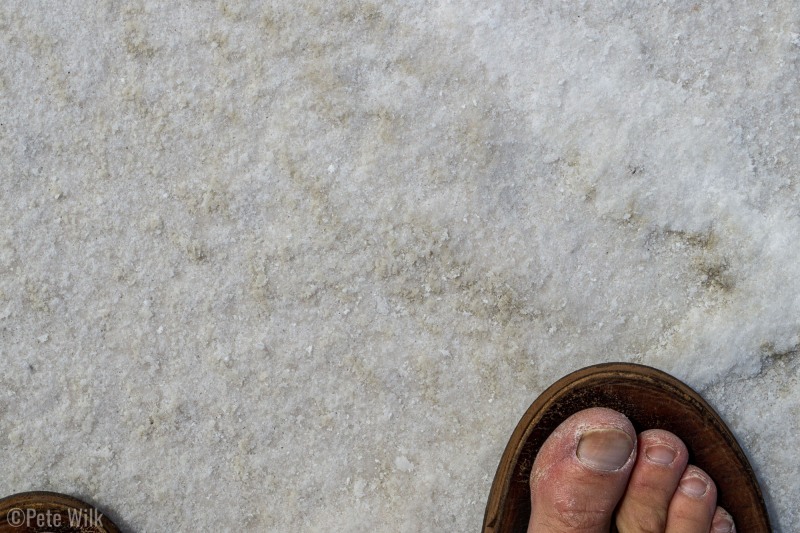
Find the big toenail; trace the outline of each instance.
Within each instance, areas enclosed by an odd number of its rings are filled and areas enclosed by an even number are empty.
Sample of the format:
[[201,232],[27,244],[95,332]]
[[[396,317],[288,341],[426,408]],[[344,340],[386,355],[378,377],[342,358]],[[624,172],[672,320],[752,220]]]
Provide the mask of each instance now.
[[658,464],[667,465],[671,464],[674,460],[677,454],[673,448],[665,445],[653,445],[646,448],[645,453],[646,457],[651,461]]
[[691,475],[683,478],[680,482],[680,487],[683,492],[692,497],[699,498],[703,496],[708,490],[708,484],[706,480],[697,476]]
[[602,471],[611,471],[618,470],[626,464],[633,450],[633,442],[628,434],[623,431],[615,429],[599,429],[585,432],[581,437],[576,452],[578,459],[587,466]]
[[712,526],[712,531],[716,533],[729,533],[733,531],[733,522],[729,515],[723,514],[718,513],[715,517]]

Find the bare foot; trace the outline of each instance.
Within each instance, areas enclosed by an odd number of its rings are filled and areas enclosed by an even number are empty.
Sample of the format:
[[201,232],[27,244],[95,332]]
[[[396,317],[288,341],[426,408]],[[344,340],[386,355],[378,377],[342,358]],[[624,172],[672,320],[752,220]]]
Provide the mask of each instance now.
[[661,430],[644,431],[637,437],[632,425],[624,415],[610,409],[592,408],[576,413],[561,424],[544,443],[533,465],[531,476],[532,513],[528,533],[609,533],[613,520],[620,533],[719,533],[736,531],[729,513],[716,506],[716,486],[709,476],[699,468],[688,464],[688,452],[682,441],[671,433]]

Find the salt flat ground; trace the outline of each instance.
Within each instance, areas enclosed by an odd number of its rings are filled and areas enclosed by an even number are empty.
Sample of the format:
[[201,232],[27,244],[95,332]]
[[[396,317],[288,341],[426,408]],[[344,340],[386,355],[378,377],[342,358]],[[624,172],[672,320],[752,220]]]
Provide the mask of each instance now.
[[477,531],[500,452],[524,408],[552,381],[584,365],[613,360],[641,362],[666,370],[702,392],[730,424],[753,460],[779,531],[794,531],[800,518],[798,347],[800,343],[800,105],[800,4],[791,0],[751,2],[556,2],[310,1],[56,2],[6,0],[0,4],[0,441],[2,494],[37,489],[65,492],[96,502],[130,531]]

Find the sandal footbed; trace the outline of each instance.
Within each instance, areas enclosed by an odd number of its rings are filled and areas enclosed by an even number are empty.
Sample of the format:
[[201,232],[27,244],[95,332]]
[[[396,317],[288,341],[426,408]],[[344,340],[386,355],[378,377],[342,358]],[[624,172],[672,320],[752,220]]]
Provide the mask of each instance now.
[[[35,491],[16,494],[0,499],[0,533],[28,533],[49,531],[63,533],[120,533],[118,527],[104,514],[95,507],[74,497],[58,493],[42,491]],[[98,528],[96,522],[100,522]]]
[[738,531],[760,533],[771,532],[768,514],[758,482],[745,454],[722,419],[704,399],[688,386],[668,374],[647,366],[629,363],[605,363],[578,370],[557,381],[536,399],[519,422],[504,452],[492,486],[485,513],[482,532],[487,533],[526,533],[531,509],[529,479],[531,467],[540,447],[557,426],[574,413],[590,407],[606,407],[622,413],[629,418],[637,432],[649,429],[663,429],[673,433],[683,440],[689,451],[689,462],[708,472],[718,488],[718,503],[732,515]]

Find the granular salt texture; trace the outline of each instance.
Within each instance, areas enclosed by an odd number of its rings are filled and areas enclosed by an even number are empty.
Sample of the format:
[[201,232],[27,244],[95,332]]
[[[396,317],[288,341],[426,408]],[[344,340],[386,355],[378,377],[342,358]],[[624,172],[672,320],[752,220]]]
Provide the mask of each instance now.
[[0,6],[0,328],[3,469],[0,484],[7,493],[36,489],[64,491],[97,502],[131,531],[449,531],[477,529],[500,452],[520,414],[543,388],[572,369],[607,360],[635,361],[663,368],[707,394],[742,439],[762,480],[777,529],[789,532],[798,520],[798,464],[786,443],[797,434],[798,288],[798,70],[800,6],[788,0],[745,5],[629,2],[612,7],[588,3],[300,2],[263,5],[240,2],[52,4],[9,1]]

